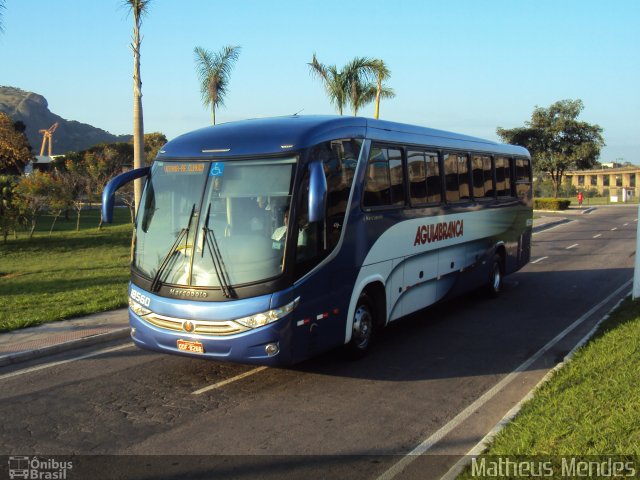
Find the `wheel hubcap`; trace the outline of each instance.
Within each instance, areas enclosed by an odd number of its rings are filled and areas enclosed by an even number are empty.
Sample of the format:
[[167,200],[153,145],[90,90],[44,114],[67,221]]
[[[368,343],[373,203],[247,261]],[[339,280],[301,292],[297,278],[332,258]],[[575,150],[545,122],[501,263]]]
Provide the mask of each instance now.
[[493,288],[495,292],[499,292],[501,283],[501,278],[500,267],[497,265],[494,266],[493,281]]
[[356,310],[354,318],[353,331],[354,343],[359,348],[363,348],[367,346],[370,339],[372,327],[372,318],[371,314],[366,306],[362,305]]

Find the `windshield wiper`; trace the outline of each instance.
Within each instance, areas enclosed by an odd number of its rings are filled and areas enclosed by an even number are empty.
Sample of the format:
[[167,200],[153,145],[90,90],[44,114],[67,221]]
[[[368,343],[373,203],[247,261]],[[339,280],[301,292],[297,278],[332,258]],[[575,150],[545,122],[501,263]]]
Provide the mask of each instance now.
[[185,249],[187,246],[188,236],[190,227],[195,211],[195,202],[192,207],[186,227],[181,229],[177,237],[162,261],[152,280],[150,290],[154,292],[158,291],[162,283],[161,277],[169,265],[175,263],[171,261],[175,259],[175,254],[177,251],[178,246],[184,237],[185,243]]
[[[226,298],[230,298],[235,295],[230,285],[226,268],[213,230],[209,228],[209,222],[211,203],[209,203],[205,219],[205,223],[203,227],[203,238],[212,259],[215,272],[223,294]],[[202,250],[202,256],[204,256],[204,247]]]

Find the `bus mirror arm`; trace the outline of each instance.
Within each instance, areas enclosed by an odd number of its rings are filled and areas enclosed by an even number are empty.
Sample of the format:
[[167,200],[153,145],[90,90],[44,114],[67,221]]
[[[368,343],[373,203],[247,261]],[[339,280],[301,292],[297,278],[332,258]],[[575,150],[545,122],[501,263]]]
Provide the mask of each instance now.
[[309,196],[308,201],[309,205],[308,214],[310,223],[317,222],[324,220],[326,208],[327,194],[327,184],[322,161],[316,161],[309,164],[310,177],[309,180]]
[[134,180],[148,175],[150,171],[150,167],[141,167],[143,168],[134,169],[123,173],[110,180],[105,187],[102,194],[102,218],[105,223],[111,223],[113,219],[113,210],[115,202],[115,192],[124,185]]

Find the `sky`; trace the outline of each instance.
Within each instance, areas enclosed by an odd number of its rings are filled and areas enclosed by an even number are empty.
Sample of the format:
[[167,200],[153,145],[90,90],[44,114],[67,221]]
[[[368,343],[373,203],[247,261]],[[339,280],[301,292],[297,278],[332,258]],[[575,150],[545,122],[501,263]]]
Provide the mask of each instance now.
[[[169,138],[210,124],[210,111],[202,105],[193,52],[196,45],[216,52],[226,45],[241,45],[241,53],[233,70],[225,105],[216,114],[218,123],[250,118],[300,114],[334,114],[320,81],[311,76],[308,64],[315,52],[320,62],[341,67],[358,55],[383,59],[392,72],[388,83],[397,97],[381,102],[381,119],[432,127],[497,140],[496,127],[511,128],[523,126],[536,106],[547,107],[561,99],[582,99],[585,107],[580,119],[602,126],[606,143],[599,161],[628,161],[640,165],[640,0],[231,0],[153,0],[142,26],[141,68],[145,132],[162,132]],[[0,85],[13,86],[45,96],[52,111],[64,118],[90,124],[116,134],[132,133],[132,57],[130,45],[133,20],[122,0],[6,0],[3,18],[4,33],[0,33]],[[373,104],[362,109],[359,115],[373,117]]]

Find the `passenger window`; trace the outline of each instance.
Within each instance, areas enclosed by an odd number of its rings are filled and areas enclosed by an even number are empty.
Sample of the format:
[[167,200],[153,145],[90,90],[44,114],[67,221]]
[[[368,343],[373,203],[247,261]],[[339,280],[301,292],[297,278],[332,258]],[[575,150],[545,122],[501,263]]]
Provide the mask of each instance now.
[[483,157],[482,160],[484,176],[484,187],[485,197],[492,198],[496,197],[495,196],[494,181],[493,177],[492,160],[490,157]]
[[496,179],[496,190],[497,196],[508,197],[512,196],[511,159],[502,157],[498,157],[495,159]]
[[446,198],[447,202],[455,202],[459,201],[459,189],[457,167],[458,162],[457,155],[451,154],[444,154],[444,167],[446,191]]
[[530,163],[528,159],[515,159],[516,169],[516,193],[519,198],[524,198],[528,195],[530,188],[531,178],[530,171]]
[[504,196],[505,188],[505,159],[501,157],[497,157],[495,160],[496,184],[496,190],[497,196]]
[[427,202],[432,203],[441,202],[442,187],[441,183],[439,166],[437,153],[427,153],[426,162],[427,160]]
[[408,150],[407,155],[409,174],[411,204],[416,205],[441,202],[441,187],[437,154],[426,152]]
[[472,172],[474,196],[477,199],[490,198],[494,198],[493,181],[493,175],[491,165],[491,158],[487,156],[475,155],[472,160]]
[[411,203],[415,205],[422,204],[427,202],[427,176],[426,157],[424,152],[413,151],[408,150],[407,155]]
[[402,160],[402,152],[400,149],[372,147],[367,167],[363,205],[365,207],[374,207],[396,205],[404,205],[404,176]]
[[458,155],[458,177],[460,196],[460,200],[470,200],[469,170],[466,155]]
[[470,199],[469,169],[466,155],[458,154],[444,154],[445,181],[446,185],[446,196],[447,202],[453,202],[466,201]]

